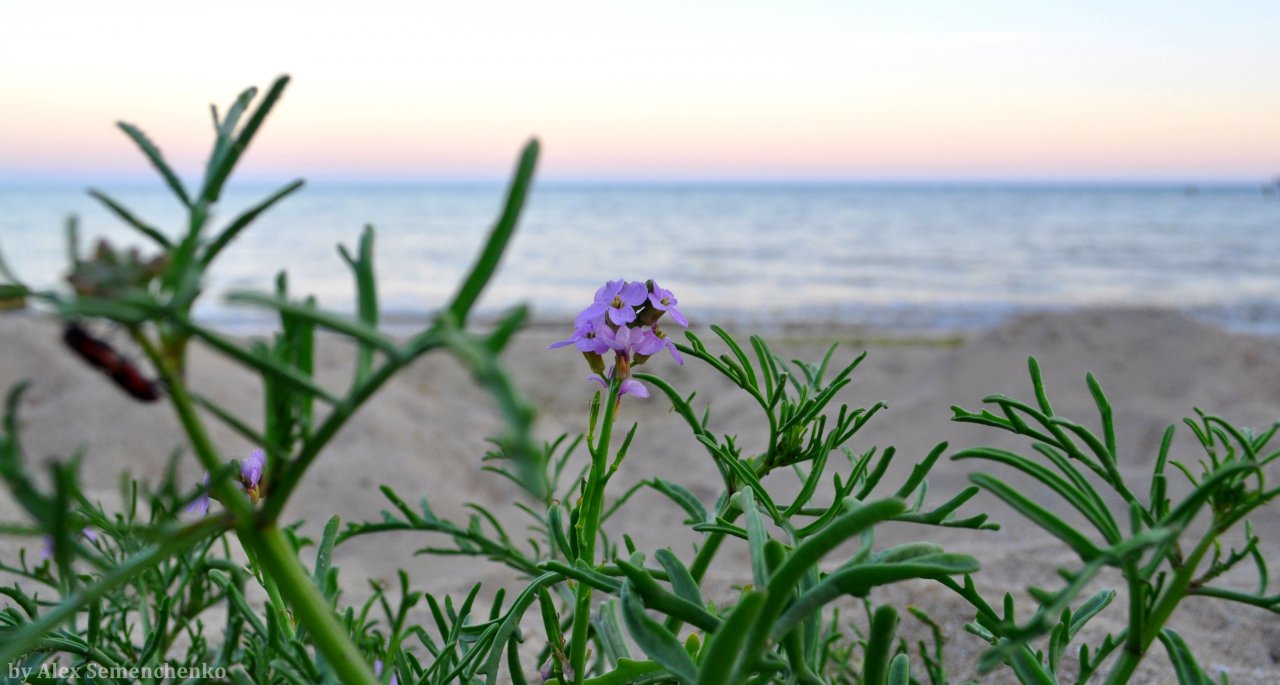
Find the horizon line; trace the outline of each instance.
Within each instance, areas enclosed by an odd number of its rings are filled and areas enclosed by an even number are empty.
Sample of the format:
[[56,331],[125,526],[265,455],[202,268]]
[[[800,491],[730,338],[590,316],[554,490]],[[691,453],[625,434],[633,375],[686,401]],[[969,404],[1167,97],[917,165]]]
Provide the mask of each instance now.
[[[1267,178],[1242,175],[1172,175],[1062,176],[1004,175],[998,176],[914,176],[780,177],[758,176],[656,176],[634,177],[597,176],[551,176],[534,179],[537,186],[550,187],[897,187],[1101,187],[1105,186],[1207,188],[1219,187],[1273,189],[1280,187],[1280,175]],[[233,184],[250,188],[286,184],[300,179],[313,187],[488,187],[507,184],[506,176],[473,175],[453,176],[284,176],[258,174],[233,179]],[[66,189],[111,186],[135,189],[145,186],[164,187],[162,179],[145,174],[109,175],[90,172],[79,176],[11,175],[0,172],[0,189]]]

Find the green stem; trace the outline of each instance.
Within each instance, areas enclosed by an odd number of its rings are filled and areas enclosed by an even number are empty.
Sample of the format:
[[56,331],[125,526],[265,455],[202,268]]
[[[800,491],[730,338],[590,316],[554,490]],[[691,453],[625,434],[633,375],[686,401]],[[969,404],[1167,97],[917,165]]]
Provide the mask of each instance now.
[[1137,631],[1131,631],[1125,649],[1121,651],[1105,682],[1106,685],[1120,685],[1128,682],[1149,647],[1157,638],[1164,624],[1172,614],[1181,600],[1186,596],[1199,564],[1216,539],[1218,528],[1216,523],[1204,536],[1175,576],[1171,583],[1167,586],[1146,618],[1139,640],[1135,642],[1132,638]]
[[[165,360],[147,337],[137,330],[132,329],[133,338],[155,367],[166,385],[171,402],[197,457],[206,471],[211,474],[217,472],[223,464],[204,427],[196,414],[193,402],[188,394],[183,381],[176,370]],[[240,525],[254,518],[254,508],[247,496],[228,479],[220,479],[211,485],[225,507],[232,513]]]
[[269,601],[277,616],[281,621],[282,627],[287,637],[292,637],[296,634],[294,622],[290,618],[290,614],[280,592],[279,587],[275,579],[271,574],[264,572],[263,566],[252,548],[246,547],[246,551],[255,573],[261,581],[263,586],[267,593]]
[[1129,626],[1130,630],[1126,640],[1126,650],[1140,654],[1144,649],[1141,643],[1145,622],[1146,583],[1138,573],[1137,561],[1129,561],[1124,564],[1124,575],[1127,581],[1129,598]]
[[309,637],[337,675],[339,681],[348,684],[375,685],[379,682],[318,589],[301,566],[294,551],[279,528],[273,525],[258,528],[255,535],[247,536],[253,541],[259,560],[267,574],[278,581],[279,587],[294,610],[298,623],[307,628]]
[[[600,428],[600,436],[595,445],[589,445],[592,462],[587,481],[579,532],[579,559],[594,567],[595,545],[599,530],[605,480],[612,430],[619,398],[620,378],[614,378],[610,384]],[[586,655],[590,623],[592,587],[580,581],[575,589],[575,603],[570,644],[570,662],[574,670],[574,683],[581,685],[586,677]]]

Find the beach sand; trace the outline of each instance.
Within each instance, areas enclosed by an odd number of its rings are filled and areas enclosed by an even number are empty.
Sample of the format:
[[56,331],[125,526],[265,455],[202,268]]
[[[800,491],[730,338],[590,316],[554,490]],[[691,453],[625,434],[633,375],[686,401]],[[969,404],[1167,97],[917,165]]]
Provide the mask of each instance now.
[[[899,454],[877,493],[887,497],[937,442],[947,440],[950,453],[968,446],[993,445],[1031,454],[1029,443],[983,427],[950,422],[952,404],[976,410],[985,394],[1004,393],[1032,401],[1025,358],[1038,356],[1057,412],[1096,429],[1098,418],[1083,375],[1095,373],[1114,405],[1122,467],[1144,492],[1163,430],[1200,406],[1240,425],[1264,428],[1280,417],[1280,339],[1234,335],[1166,311],[1084,311],[1022,315],[993,330],[952,338],[918,338],[881,332],[831,328],[791,328],[766,336],[783,358],[819,359],[829,341],[840,340],[837,363],[870,352],[839,399],[854,406],[889,403],[849,444],[855,452],[894,445]],[[480,470],[488,436],[500,428],[492,402],[447,355],[437,354],[424,359],[395,380],[338,435],[287,509],[286,520],[306,519],[313,536],[332,514],[346,521],[375,520],[389,507],[377,488],[388,483],[410,503],[426,496],[437,515],[463,521],[469,500],[492,507],[519,537],[526,525],[514,505],[521,493],[506,480]],[[87,446],[80,474],[90,496],[109,504],[118,501],[119,471],[157,478],[182,436],[167,403],[136,404],[63,348],[57,324],[28,314],[0,317],[0,387],[32,379],[21,413],[27,455],[37,464]],[[1032,607],[1026,586],[1060,587],[1055,568],[1079,564],[1070,551],[983,494],[961,512],[990,511],[1004,527],[999,532],[938,529],[896,524],[879,531],[878,546],[925,538],[979,558],[983,567],[976,580],[990,602],[998,605],[1002,591],[1012,591],[1023,611]],[[520,588],[517,576],[487,560],[414,556],[414,549],[451,543],[441,535],[395,533],[352,540],[336,551],[347,602],[366,597],[367,578],[393,579],[397,568],[406,568],[419,589],[462,595],[474,582],[484,582],[487,598],[497,587]],[[1233,683],[1280,683],[1280,619],[1260,609],[1194,597],[1186,602],[1169,623],[1186,638],[1206,670],[1227,669]],[[505,359],[522,389],[539,410],[538,435],[543,438],[584,431],[592,389],[582,357],[572,350],[546,351],[548,342],[564,337],[567,327],[536,327],[515,338]],[[718,479],[715,467],[667,402],[657,393],[649,400],[624,400],[620,421],[641,423],[613,493],[653,475],[682,483],[711,507]],[[697,391],[696,407],[711,406],[711,430],[735,435],[749,453],[768,433],[753,400],[695,361],[679,368],[665,355],[643,368],[668,379],[682,394]],[[977,675],[973,667],[985,644],[961,628],[974,612],[938,584],[918,581],[876,590],[872,599],[921,607],[943,625],[953,683]],[[628,532],[643,551],[669,546],[687,560],[697,536],[679,528],[684,513],[655,492],[644,489],[609,527],[614,540]],[[260,384],[233,364],[197,346],[190,367],[191,386],[258,424]],[[937,503],[967,485],[967,474],[980,470],[1005,477],[1057,512],[1064,506],[1002,466],[943,459],[930,475],[930,501]],[[733,586],[751,582],[744,542],[729,539],[709,577],[708,599],[725,602],[735,597]],[[341,338],[324,338],[317,358],[329,387],[347,387],[354,348]],[[1280,576],[1280,506],[1254,515],[1274,576]],[[1175,682],[1166,657],[1157,644],[1133,682]],[[227,458],[243,457],[250,446],[210,419],[210,434]],[[1096,620],[1091,635],[1124,625],[1123,595]],[[1187,428],[1180,427],[1173,456],[1194,462],[1200,455]],[[0,494],[0,520],[12,521],[20,515],[8,492]],[[1221,581],[1242,590],[1256,587],[1251,569]],[[795,476],[784,471],[770,476],[782,492],[794,492]],[[194,487],[201,471],[189,455],[183,461],[183,477]],[[912,639],[922,634],[919,623],[903,612],[902,625]],[[0,540],[0,554],[12,560],[20,541]],[[1013,682],[1005,669],[981,678],[982,682]],[[864,626],[862,611],[850,602],[849,620]],[[1118,581],[1109,573],[1097,587]],[[841,457],[831,463],[847,474]],[[839,552],[824,563],[838,564]]]

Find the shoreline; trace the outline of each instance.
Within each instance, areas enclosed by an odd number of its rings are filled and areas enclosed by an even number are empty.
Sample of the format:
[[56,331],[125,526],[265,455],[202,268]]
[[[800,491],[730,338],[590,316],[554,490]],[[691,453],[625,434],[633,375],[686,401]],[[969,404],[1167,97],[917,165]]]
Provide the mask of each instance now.
[[[758,334],[793,342],[801,342],[826,336],[863,344],[897,344],[954,345],[983,335],[1015,321],[1038,317],[1058,317],[1078,315],[1119,316],[1150,314],[1183,318],[1193,323],[1210,326],[1226,334],[1280,340],[1280,323],[1255,322],[1237,325],[1203,314],[1199,309],[1143,305],[1084,304],[1079,305],[1008,307],[1003,313],[967,322],[963,316],[951,317],[951,325],[893,325],[882,320],[824,316],[781,317],[727,310],[698,318],[694,330],[709,332],[709,325],[714,324],[735,333]],[[280,322],[272,313],[259,309],[243,308],[232,314],[223,311],[213,316],[197,314],[197,320],[221,332],[238,337],[252,337],[276,331]],[[393,336],[408,336],[422,329],[439,310],[424,309],[419,311],[393,310],[380,312],[380,328]],[[525,331],[554,333],[572,329],[572,314],[541,314],[533,308],[521,328]],[[481,308],[471,318],[472,324],[482,329],[494,325],[507,312],[522,304],[516,303],[505,309]],[[54,314],[27,306],[0,311],[0,324],[8,317],[52,320]],[[677,335],[681,329],[672,326]]]

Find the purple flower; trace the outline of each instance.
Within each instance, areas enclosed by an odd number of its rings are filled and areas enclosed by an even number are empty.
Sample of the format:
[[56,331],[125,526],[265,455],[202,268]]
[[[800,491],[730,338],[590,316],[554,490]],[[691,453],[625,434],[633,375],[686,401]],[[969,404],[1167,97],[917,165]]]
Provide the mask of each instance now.
[[260,449],[254,449],[248,458],[240,463],[240,478],[246,492],[255,504],[260,498],[259,486],[266,464],[264,451]]
[[649,328],[635,329],[630,336],[633,352],[641,357],[641,361],[645,360],[665,348],[670,351],[677,364],[683,365],[683,358],[679,353],[673,341]]
[[606,349],[611,349],[620,354],[629,357],[633,351],[633,346],[638,339],[640,334],[636,330],[626,326],[621,326],[615,330],[603,325],[598,334],[599,339],[606,345]]
[[209,492],[210,474],[205,471],[203,479],[203,492],[188,506],[187,511],[191,513],[195,512],[202,516],[207,515],[211,503]]
[[[628,378],[621,382],[619,390],[619,398],[624,395],[632,395],[641,398],[647,398],[649,395],[647,388],[637,380]],[[592,374],[586,378],[588,380],[598,382],[604,388],[608,389],[608,382],[605,378],[598,374]]]
[[634,329],[630,336],[632,343],[632,351],[638,355],[642,355],[646,357],[651,356],[659,351],[664,347],[663,340],[656,335],[651,328]]
[[[664,348],[669,350],[678,364],[684,364],[675,344],[656,325],[659,318],[668,312],[678,325],[688,327],[688,322],[676,306],[678,302],[672,293],[651,280],[630,282],[619,279],[608,281],[596,291],[593,303],[575,317],[573,334],[569,338],[550,344],[551,350],[573,344],[582,352],[594,374],[587,378],[607,388],[611,379],[619,380],[619,395],[649,396],[649,392],[643,384],[631,378],[631,367],[645,362]],[[606,376],[604,356],[612,350],[615,363]]]
[[573,344],[582,352],[587,353],[604,354],[609,350],[609,346],[600,339],[602,329],[607,332],[608,328],[601,322],[582,321],[575,324],[574,334],[568,339],[552,343],[548,349],[555,349]]
[[[52,536],[45,535],[42,539],[41,559],[47,559],[52,558],[54,551],[54,540]],[[91,542],[98,540],[98,535],[89,527],[82,528],[82,535]]]
[[596,292],[593,304],[581,311],[574,323],[586,320],[594,322],[601,320],[605,314],[616,326],[623,326],[636,319],[635,307],[644,303],[647,296],[647,286],[642,282],[628,282],[620,280],[609,281]]
[[[383,662],[379,659],[375,659],[374,664],[375,675],[380,677],[382,675],[383,667]],[[398,685],[397,676],[393,673],[389,682],[389,685]]]
[[676,307],[678,301],[671,291],[660,287],[656,281],[651,281],[654,290],[648,294],[648,299],[651,306],[658,310],[669,313],[674,321],[679,325],[688,328],[688,322],[684,316]]

